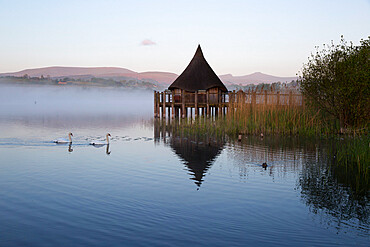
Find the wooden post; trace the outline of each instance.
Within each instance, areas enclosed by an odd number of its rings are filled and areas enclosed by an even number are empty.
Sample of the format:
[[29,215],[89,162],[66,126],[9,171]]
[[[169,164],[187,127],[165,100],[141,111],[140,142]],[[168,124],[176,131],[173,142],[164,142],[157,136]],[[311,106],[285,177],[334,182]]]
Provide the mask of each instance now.
[[265,90],[265,96],[264,103],[266,107],[268,102],[268,97],[267,90]]
[[207,89],[206,96],[206,112],[207,116],[210,116],[210,112],[209,101],[209,92]]
[[[167,108],[167,117],[169,121],[171,118],[171,110],[170,112],[171,109],[169,105]],[[169,98],[169,103],[170,101],[170,95],[168,96]]]
[[198,117],[198,91],[196,91],[195,94],[195,117]]
[[276,94],[277,98],[277,103],[276,103],[278,107],[280,104],[280,94],[279,90]]
[[182,103],[181,112],[182,118],[185,118],[185,109],[186,111],[185,106],[185,90],[181,90],[181,99]]
[[292,98],[293,98],[292,95],[292,91],[290,91],[289,94],[289,106],[292,106],[293,105]]
[[233,95],[232,97],[232,92],[230,92],[228,93],[229,97],[228,106],[227,110],[227,114],[230,114],[232,105],[233,97],[232,99]]
[[232,112],[233,114],[235,111],[235,107],[236,95],[235,90],[233,90],[232,95],[232,103],[230,107],[230,109]]
[[172,92],[172,100],[171,104],[172,110],[172,119],[176,118],[175,117],[175,105],[174,107],[175,99],[175,94],[173,90]]
[[156,91],[154,91],[154,118],[158,117],[157,116],[157,114],[156,109],[157,111],[156,106]]
[[222,117],[223,114],[222,109],[222,100],[223,102],[222,97],[223,99],[222,91],[219,90],[218,93],[218,103],[219,113]]
[[254,105],[255,107],[256,103],[256,93],[254,90],[252,93],[252,100],[251,98],[252,102],[251,101],[252,105]]
[[160,118],[160,92],[157,92],[157,117]]
[[162,107],[160,107],[161,99],[161,92],[157,92],[157,117],[160,118],[160,114],[161,112],[160,108]]
[[165,119],[166,117],[166,92],[165,90],[162,94],[163,103],[162,110],[162,118]]

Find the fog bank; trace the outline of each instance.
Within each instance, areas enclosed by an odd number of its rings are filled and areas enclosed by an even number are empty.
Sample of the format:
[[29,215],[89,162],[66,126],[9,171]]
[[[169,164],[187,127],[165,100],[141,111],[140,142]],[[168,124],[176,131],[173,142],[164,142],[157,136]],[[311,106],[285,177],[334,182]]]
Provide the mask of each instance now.
[[150,91],[128,91],[116,88],[89,88],[61,86],[18,86],[0,85],[0,118],[15,116],[44,116],[53,115],[94,116],[115,115],[150,116],[153,114],[153,93]]

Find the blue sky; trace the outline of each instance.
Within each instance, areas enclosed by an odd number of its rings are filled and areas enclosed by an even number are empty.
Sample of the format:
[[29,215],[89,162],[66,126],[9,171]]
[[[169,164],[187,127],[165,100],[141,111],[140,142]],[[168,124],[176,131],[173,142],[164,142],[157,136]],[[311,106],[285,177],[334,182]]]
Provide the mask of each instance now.
[[[51,66],[114,66],[127,68],[138,72],[149,71],[165,71],[179,74],[183,71],[194,54],[197,45],[201,44],[205,57],[217,74],[225,74],[242,75],[259,72],[280,76],[293,76],[300,70],[315,46],[329,43],[333,40],[338,43],[341,35],[356,44],[370,35],[370,0],[358,0],[264,1],[237,1],[233,0],[221,1],[192,0],[180,1],[153,0],[115,1],[111,0],[93,1],[32,1],[0,0],[0,72],[18,71],[24,69]],[[142,45],[143,40],[155,43],[150,45]]]

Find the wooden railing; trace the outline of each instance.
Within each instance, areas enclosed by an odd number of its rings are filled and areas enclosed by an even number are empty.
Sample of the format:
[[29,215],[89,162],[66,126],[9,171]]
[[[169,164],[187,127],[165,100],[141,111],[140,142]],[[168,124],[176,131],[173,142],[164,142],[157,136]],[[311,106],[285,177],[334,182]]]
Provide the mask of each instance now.
[[190,104],[194,103],[203,104],[210,104],[231,103],[261,104],[276,105],[303,105],[303,98],[302,94],[290,92],[286,93],[263,91],[265,92],[250,92],[240,91],[236,92],[234,91],[215,93],[201,92],[203,91],[194,92],[174,93],[167,90],[163,92],[154,92],[156,100],[156,102],[161,104],[166,103],[172,103],[179,104],[183,103]]
[[221,91],[214,93],[208,91],[202,90],[194,92],[187,92],[183,91],[175,93],[176,92],[167,90],[163,92],[158,92],[154,91],[154,112],[156,117],[159,117],[160,108],[162,111],[162,115],[165,116],[166,111],[166,107],[173,112],[180,108],[181,112],[186,112],[188,108],[195,108],[195,115],[198,115],[198,110],[204,108],[204,111],[209,112],[214,107],[217,115],[218,107],[221,112],[225,108],[238,104],[266,105],[287,106],[304,106],[304,99],[302,95],[296,92],[262,91],[259,92],[255,91],[237,91],[221,92]]

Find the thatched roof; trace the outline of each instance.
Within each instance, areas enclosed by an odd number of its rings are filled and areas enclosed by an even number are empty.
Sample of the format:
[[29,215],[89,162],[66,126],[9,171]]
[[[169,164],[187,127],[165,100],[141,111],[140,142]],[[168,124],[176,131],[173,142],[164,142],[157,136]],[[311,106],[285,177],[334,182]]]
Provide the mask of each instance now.
[[228,91],[224,84],[221,81],[204,58],[200,45],[199,45],[193,58],[187,67],[179,77],[169,86],[168,90],[178,89],[182,89],[190,92],[194,92],[198,90],[207,90],[211,88],[217,87],[224,91]]

